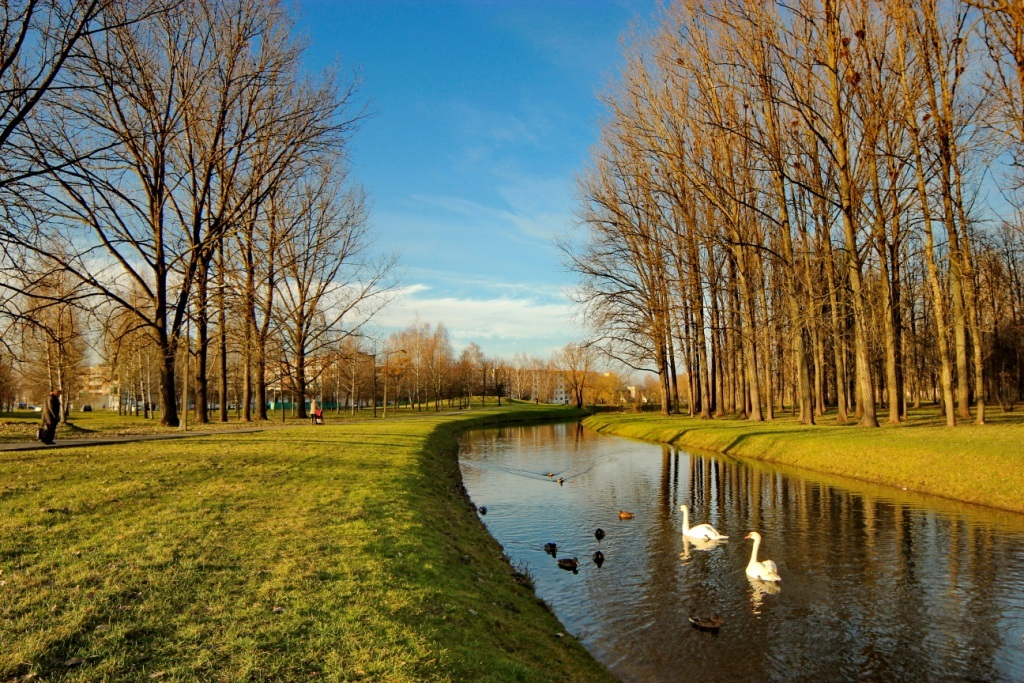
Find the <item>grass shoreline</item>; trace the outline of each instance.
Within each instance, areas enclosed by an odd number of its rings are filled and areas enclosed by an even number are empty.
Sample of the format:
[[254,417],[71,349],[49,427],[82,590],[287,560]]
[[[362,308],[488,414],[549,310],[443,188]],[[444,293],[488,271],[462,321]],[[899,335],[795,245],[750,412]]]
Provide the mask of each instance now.
[[815,426],[800,425],[789,415],[761,423],[729,418],[706,420],[684,416],[665,417],[647,413],[600,413],[584,419],[584,425],[598,432],[736,456],[879,484],[1018,513],[1024,512],[1024,415],[1004,414],[994,416],[988,425],[963,424],[955,428],[944,427],[931,411],[917,411],[906,423],[871,429],[835,424],[827,418]]
[[578,416],[572,410],[519,406],[478,409],[455,415],[413,415],[395,419],[294,427],[257,433],[197,436],[191,439],[0,453],[0,656],[0,680],[129,680],[611,681],[615,679],[568,633],[532,590],[528,576],[516,571],[479,519],[461,484],[455,435],[483,426]]

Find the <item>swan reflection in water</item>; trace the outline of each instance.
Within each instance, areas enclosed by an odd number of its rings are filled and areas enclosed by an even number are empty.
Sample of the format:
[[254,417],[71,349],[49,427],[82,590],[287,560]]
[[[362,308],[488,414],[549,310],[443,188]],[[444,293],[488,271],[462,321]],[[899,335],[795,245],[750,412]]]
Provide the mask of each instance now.
[[750,601],[753,614],[758,615],[761,613],[761,606],[766,595],[776,595],[780,593],[782,589],[780,583],[771,581],[763,581],[749,576],[747,577],[751,587]]
[[690,559],[690,546],[699,551],[709,551],[722,544],[724,540],[718,539],[700,539],[683,536],[683,550],[679,555],[680,559],[685,561]]

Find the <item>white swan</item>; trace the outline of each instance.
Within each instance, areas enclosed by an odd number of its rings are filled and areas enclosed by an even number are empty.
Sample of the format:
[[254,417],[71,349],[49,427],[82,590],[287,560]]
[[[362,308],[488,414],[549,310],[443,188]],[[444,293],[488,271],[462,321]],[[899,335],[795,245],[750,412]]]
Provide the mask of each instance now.
[[746,568],[746,573],[749,577],[763,581],[781,581],[776,564],[771,560],[757,561],[757,554],[761,540],[760,533],[753,531],[748,533],[745,537],[754,541],[750,560]]
[[682,531],[683,535],[694,539],[715,540],[721,540],[729,538],[719,533],[711,524],[702,524],[689,528],[688,509],[686,505],[681,505],[680,508],[683,514],[683,522]]

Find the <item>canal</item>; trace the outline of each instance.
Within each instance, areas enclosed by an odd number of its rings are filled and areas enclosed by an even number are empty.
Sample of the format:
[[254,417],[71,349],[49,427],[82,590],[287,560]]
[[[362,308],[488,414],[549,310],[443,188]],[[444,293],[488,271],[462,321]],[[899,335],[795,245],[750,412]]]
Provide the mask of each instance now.
[[[1024,516],[798,471],[598,434],[574,423],[481,430],[466,433],[460,441],[460,463],[465,484],[474,503],[487,509],[481,518],[516,566],[532,575],[537,592],[572,634],[624,681],[921,680],[1024,681]],[[745,569],[751,554],[750,530],[763,536],[758,559],[773,559],[783,580],[771,584],[748,578]],[[690,508],[690,524],[711,523],[729,539],[715,544],[692,544],[681,535],[683,503]],[[716,631],[693,627],[689,617],[715,617],[723,622]],[[557,559],[578,559],[577,571],[560,568]],[[600,567],[592,558],[597,550],[604,555]],[[619,511],[634,513],[632,518],[620,519]]]

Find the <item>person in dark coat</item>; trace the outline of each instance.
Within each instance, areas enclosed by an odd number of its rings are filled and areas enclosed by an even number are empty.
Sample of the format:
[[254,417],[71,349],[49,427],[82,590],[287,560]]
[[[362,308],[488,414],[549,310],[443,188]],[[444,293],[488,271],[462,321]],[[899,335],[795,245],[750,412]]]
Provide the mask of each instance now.
[[43,405],[42,410],[41,426],[39,432],[39,440],[48,445],[53,443],[57,427],[60,420],[61,410],[60,397],[61,391],[56,389],[50,392]]

